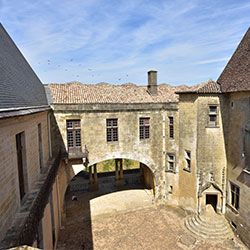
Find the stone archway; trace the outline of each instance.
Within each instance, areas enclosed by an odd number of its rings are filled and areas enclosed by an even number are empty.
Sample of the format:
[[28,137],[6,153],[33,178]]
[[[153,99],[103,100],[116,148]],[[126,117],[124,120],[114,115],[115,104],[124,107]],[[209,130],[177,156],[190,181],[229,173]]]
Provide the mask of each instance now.
[[[159,196],[160,190],[159,186],[160,172],[156,168],[154,161],[148,156],[137,152],[113,152],[111,153],[107,153],[104,155],[91,156],[89,160],[89,166],[106,160],[115,159],[128,159],[140,162],[148,168],[153,175],[154,185],[153,194],[154,192],[154,199],[157,200]],[[70,160],[66,159],[62,161],[60,169],[58,173],[58,179],[60,188],[59,192],[62,216],[62,220],[64,220],[66,214],[65,213],[64,200],[66,191],[68,186],[70,182],[78,173],[82,171],[84,167],[82,163],[81,159],[75,160]]]
[[154,185],[153,190],[154,194],[154,198],[157,199],[159,195],[159,173],[153,160],[147,155],[142,154],[137,152],[110,152],[100,156],[91,156],[89,160],[89,165],[94,165],[105,160],[126,159],[137,161],[149,169],[152,174],[153,178]]

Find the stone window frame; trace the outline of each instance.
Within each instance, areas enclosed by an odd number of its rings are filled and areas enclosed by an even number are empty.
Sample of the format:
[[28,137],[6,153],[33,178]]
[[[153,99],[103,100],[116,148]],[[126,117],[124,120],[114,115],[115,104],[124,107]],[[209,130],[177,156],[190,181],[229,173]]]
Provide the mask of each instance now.
[[[176,173],[176,154],[172,152],[167,152],[166,155],[166,172],[169,172]],[[172,167],[169,166],[172,165]],[[172,160],[171,158],[172,156]]]
[[[208,114],[207,127],[212,128],[218,128],[219,126],[218,115],[219,117],[219,105],[217,104],[208,104]],[[215,107],[215,111],[214,111],[210,108],[214,107],[213,108]],[[212,118],[216,119],[213,121],[211,121]]]
[[140,117],[139,120],[139,139],[142,140],[146,140],[150,138],[150,117]]
[[68,150],[77,149],[81,149],[81,119],[67,119],[66,122],[67,140],[67,146]]
[[191,172],[191,151],[189,150],[184,150],[185,163],[184,170],[188,172]]
[[169,122],[169,137],[170,139],[174,139],[174,116],[168,116]]
[[240,206],[240,187],[234,183],[230,181],[229,183],[230,191],[229,202],[231,207],[237,211],[239,210]]
[[106,121],[106,141],[109,142],[117,142],[119,140],[118,129],[118,118],[107,118]]

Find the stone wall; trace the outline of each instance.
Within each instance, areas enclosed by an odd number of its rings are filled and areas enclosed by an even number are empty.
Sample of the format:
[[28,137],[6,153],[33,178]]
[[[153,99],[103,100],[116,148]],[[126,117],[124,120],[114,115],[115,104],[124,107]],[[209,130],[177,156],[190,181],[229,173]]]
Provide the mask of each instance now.
[[[180,96],[179,111],[179,129],[180,133],[179,138],[179,191],[180,203],[185,207],[194,211],[201,210],[206,204],[205,200],[207,192],[218,194],[218,199],[217,208],[218,212],[224,212],[225,202],[221,203],[221,199],[225,199],[225,186],[226,164],[226,160],[224,136],[222,123],[221,110],[221,105],[223,106],[220,96],[211,94],[209,95],[185,94]],[[217,126],[209,126],[209,105],[213,105],[217,106]],[[186,151],[191,152],[191,169],[189,172],[186,168],[186,162],[185,158],[187,157]],[[212,184],[215,189],[208,189]],[[198,196],[201,199],[198,205]]]
[[[82,149],[85,144],[89,152],[89,166],[104,160],[119,158],[124,158],[138,161],[146,165],[154,173],[156,198],[169,204],[180,205],[195,212],[199,212],[206,207],[206,195],[217,195],[217,212],[224,213],[226,201],[226,189],[231,181],[240,186],[240,209],[234,214],[231,207],[227,209],[227,217],[235,223],[238,231],[244,238],[249,228],[248,222],[249,192],[249,173],[244,171],[246,159],[243,145],[245,126],[249,126],[249,94],[231,94],[231,96],[218,94],[203,94],[188,93],[180,95],[179,104],[157,105],[157,108],[150,105],[107,105],[54,105],[54,122],[51,129],[58,132],[53,141],[57,147],[61,144],[67,149],[66,128],[66,119],[81,119],[81,129]],[[119,142],[106,142],[106,118],[118,118]],[[139,140],[139,117],[150,117],[150,138],[145,140]],[[217,105],[217,125],[212,127],[208,124],[209,105]],[[72,164],[68,163],[65,170],[64,177],[64,185],[76,174]],[[174,171],[170,171],[166,168],[167,160],[167,152],[175,155],[176,163]],[[169,138],[169,116],[174,116],[174,138]],[[191,153],[191,171],[186,168],[187,150]],[[228,189],[227,203],[229,204],[230,196],[230,190]],[[62,185],[63,195],[67,186]]]
[[[197,208],[197,184],[197,162],[196,158],[197,148],[197,95],[180,95],[179,112],[179,173],[179,203],[187,209],[194,210],[194,212]],[[191,171],[186,170],[185,150],[191,151]]]
[[[222,97],[214,95],[204,95],[198,97],[197,102],[197,173],[199,189],[198,190],[202,200],[202,204],[205,205],[206,194],[214,194],[218,195],[217,200],[217,212],[224,213],[225,209],[226,181],[226,155],[221,110],[223,106],[223,101]],[[216,126],[210,126],[208,121],[209,119],[209,106],[211,105],[217,106],[217,122]],[[210,191],[207,187],[213,184],[215,189]]]
[[[172,115],[176,116],[177,111],[177,107],[173,105],[173,107],[166,110],[161,108],[157,110],[141,107],[136,107],[135,111],[125,106],[121,107],[114,107],[111,109],[103,107],[102,110],[88,110],[82,110],[80,106],[72,106],[70,111],[69,106],[53,105],[55,122],[52,126],[54,131],[58,125],[59,132],[54,144],[59,145],[61,140],[66,148],[67,143],[66,134],[66,120],[77,119],[81,119],[81,131],[82,147],[86,146],[89,152],[89,166],[105,160],[120,158],[135,160],[147,165],[153,173],[155,178],[156,188],[156,199],[165,199],[168,193],[166,189],[167,188],[166,181],[165,168],[167,147],[172,151],[178,151],[175,140],[166,143],[170,139],[165,136],[168,135],[168,116]],[[107,142],[106,137],[106,118],[118,118],[118,124],[119,142]],[[142,140],[139,139],[139,117],[150,117],[150,138]],[[176,136],[178,133],[178,126],[175,124]],[[177,116],[174,121],[178,121]]]
[[1,158],[0,165],[1,172],[0,179],[0,187],[1,185],[0,194],[0,240],[3,238],[21,204],[19,192],[18,167],[17,164],[16,138],[15,135],[24,131],[25,137],[25,161],[26,161],[25,165],[27,177],[27,192],[33,188],[35,182],[38,178],[40,174],[38,142],[38,124],[41,123],[43,148],[43,160],[46,165],[49,153],[48,148],[47,111],[35,114],[4,119],[0,119],[0,140],[1,144],[0,153]]
[[[171,110],[163,112],[163,116],[163,155],[164,153],[163,162],[163,166],[165,166],[165,179],[164,181],[166,194],[165,194],[168,204],[177,205],[179,204],[179,114],[178,110]],[[168,171],[167,168],[167,156],[168,152],[175,155],[175,170],[173,171]],[[171,138],[170,137],[169,117],[173,117],[174,121],[174,136],[175,137]]]
[[[228,99],[228,115],[223,122],[227,124],[227,131],[226,135],[227,145],[227,191],[228,195],[227,198],[227,208],[226,215],[229,221],[233,222],[236,227],[237,232],[245,243],[250,247],[250,239],[249,235],[250,227],[250,209],[249,211],[250,203],[250,172],[245,170],[247,167],[246,161],[246,157],[250,152],[245,152],[245,148],[244,143],[246,128],[250,121],[250,93],[248,92],[231,93]],[[231,192],[230,183],[237,185],[240,189],[240,194],[239,209],[237,210],[232,206],[231,201]]]

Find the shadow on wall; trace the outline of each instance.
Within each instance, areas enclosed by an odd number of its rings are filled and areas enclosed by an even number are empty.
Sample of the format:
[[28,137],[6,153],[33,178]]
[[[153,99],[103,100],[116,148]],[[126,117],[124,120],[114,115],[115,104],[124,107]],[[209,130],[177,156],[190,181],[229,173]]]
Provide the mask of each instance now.
[[50,116],[50,130],[51,141],[52,155],[54,156],[57,152],[59,148],[61,149],[62,153],[62,155],[65,155],[67,151],[64,143],[63,140],[61,133],[58,126],[57,122],[53,113],[51,113]]

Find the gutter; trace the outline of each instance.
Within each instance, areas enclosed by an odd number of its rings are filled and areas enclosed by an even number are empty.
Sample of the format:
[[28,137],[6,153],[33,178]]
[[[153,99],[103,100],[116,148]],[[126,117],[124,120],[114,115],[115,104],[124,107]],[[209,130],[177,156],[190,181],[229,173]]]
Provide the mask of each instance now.
[[46,111],[51,109],[49,105],[45,105],[41,106],[37,106],[25,107],[12,108],[0,109],[0,119],[3,118],[7,118],[11,117],[27,115],[40,112]]

